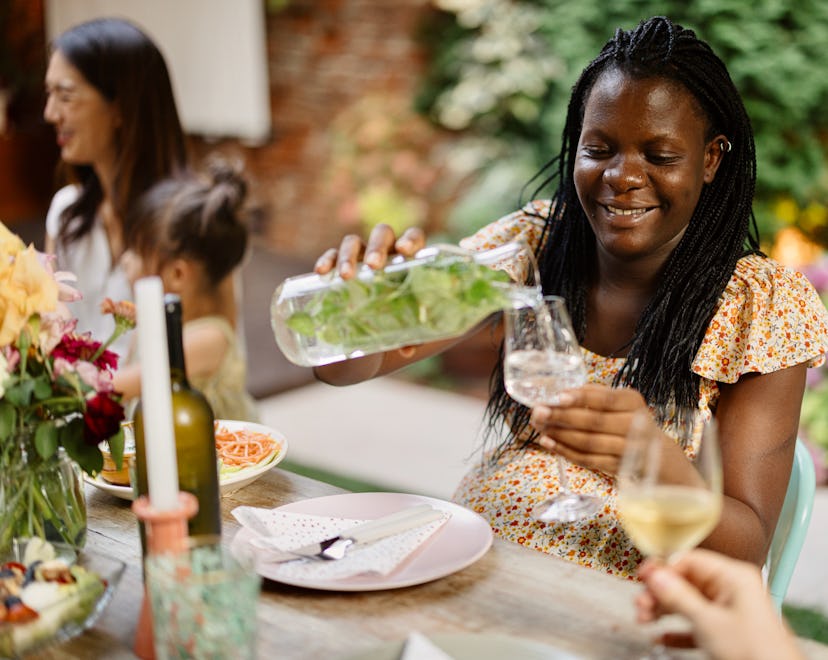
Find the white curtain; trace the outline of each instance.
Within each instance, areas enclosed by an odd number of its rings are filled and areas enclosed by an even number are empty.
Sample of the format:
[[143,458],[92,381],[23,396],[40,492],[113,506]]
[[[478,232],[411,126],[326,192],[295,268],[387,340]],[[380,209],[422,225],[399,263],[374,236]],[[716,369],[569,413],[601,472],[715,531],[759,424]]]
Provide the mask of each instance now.
[[108,16],[130,19],[150,35],[165,56],[171,75],[181,118],[187,132],[216,137],[237,137],[249,144],[260,144],[268,139],[270,132],[270,118],[264,7],[262,0],[46,0],[46,31],[49,38],[76,24],[92,18]]

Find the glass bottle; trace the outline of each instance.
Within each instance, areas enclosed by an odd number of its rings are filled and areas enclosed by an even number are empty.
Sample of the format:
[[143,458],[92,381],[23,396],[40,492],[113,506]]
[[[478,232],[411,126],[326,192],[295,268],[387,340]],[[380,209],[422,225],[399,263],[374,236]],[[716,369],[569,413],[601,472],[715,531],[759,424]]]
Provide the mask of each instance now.
[[[190,386],[186,376],[182,332],[181,303],[178,295],[168,294],[164,296],[172,394],[172,413],[180,489],[194,494],[198,498],[199,509],[188,525],[190,536],[219,536],[221,532],[220,497],[217,459],[214,432],[214,416],[211,408],[205,397]],[[134,424],[137,463],[136,468],[138,495],[148,494],[146,469],[143,419],[139,402],[134,415]],[[144,538],[142,527],[141,534],[143,548]]]
[[353,279],[344,280],[335,272],[322,275],[311,273],[288,278],[277,287],[271,302],[271,322],[277,344],[287,358],[299,366],[312,367],[401,347],[463,336],[491,314],[514,305],[515,283],[537,285],[539,281],[534,255],[525,243],[516,241],[485,251],[473,252],[451,245],[437,245],[424,248],[411,259],[395,258],[381,271],[362,265]]

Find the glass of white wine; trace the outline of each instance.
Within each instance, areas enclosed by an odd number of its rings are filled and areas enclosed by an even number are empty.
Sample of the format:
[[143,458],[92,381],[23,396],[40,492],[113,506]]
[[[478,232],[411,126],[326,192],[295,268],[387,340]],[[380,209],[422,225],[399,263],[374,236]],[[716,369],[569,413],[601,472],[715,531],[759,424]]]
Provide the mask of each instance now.
[[[515,299],[515,307],[505,310],[504,377],[506,390],[514,400],[528,407],[539,405],[556,405],[561,392],[586,384],[587,373],[563,298],[556,296],[540,297],[533,288],[527,291],[526,300]],[[533,508],[532,514],[535,519],[544,522],[570,522],[595,515],[602,505],[600,498],[570,491],[561,455],[556,454],[560,493]]]
[[[715,419],[706,420],[697,409],[658,407],[653,414],[643,409],[634,414],[617,477],[618,491],[618,509],[623,527],[642,554],[667,562],[697,545],[711,533],[719,521],[722,507],[722,466]],[[666,438],[660,424],[668,420],[668,432],[683,449],[689,449],[694,468],[680,481],[667,477],[663,457],[671,438]],[[668,660],[672,657],[666,647],[660,643],[654,645],[641,660]]]
[[[722,471],[715,419],[705,420],[697,410],[675,409],[666,413],[657,411],[655,417],[642,409],[633,418],[618,473],[618,510],[625,530],[642,553],[668,562],[678,554],[694,547],[707,537],[719,521],[722,505]],[[678,482],[673,477],[668,481],[663,459],[669,440],[655,418],[671,420],[668,431],[682,447],[689,447],[694,469]]]

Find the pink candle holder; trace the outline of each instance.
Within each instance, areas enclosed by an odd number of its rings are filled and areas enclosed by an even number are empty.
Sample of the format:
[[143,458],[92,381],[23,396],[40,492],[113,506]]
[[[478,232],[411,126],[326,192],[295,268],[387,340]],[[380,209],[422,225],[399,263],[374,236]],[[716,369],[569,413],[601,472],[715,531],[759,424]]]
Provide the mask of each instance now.
[[[177,553],[186,551],[188,546],[187,521],[194,516],[198,509],[198,499],[190,493],[179,491],[179,505],[176,509],[165,511],[155,511],[146,495],[139,497],[132,503],[132,510],[145,525],[146,537],[146,551],[148,555],[167,553]],[[134,642],[134,653],[144,660],[154,660],[155,656],[151,610],[145,584],[144,595]]]

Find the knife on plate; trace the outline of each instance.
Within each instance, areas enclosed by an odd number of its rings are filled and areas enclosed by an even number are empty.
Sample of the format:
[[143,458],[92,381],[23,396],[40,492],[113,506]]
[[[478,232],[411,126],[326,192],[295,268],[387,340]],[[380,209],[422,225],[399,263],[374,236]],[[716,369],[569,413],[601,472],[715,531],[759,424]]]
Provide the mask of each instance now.
[[322,541],[287,550],[277,547],[272,537],[258,536],[251,539],[250,544],[256,548],[268,552],[261,559],[268,562],[277,563],[306,558],[325,560],[334,560],[343,558],[348,550],[355,545],[373,542],[426,524],[440,519],[445,514],[442,510],[434,508],[429,504],[421,504],[357,525],[341,532],[337,535]]

